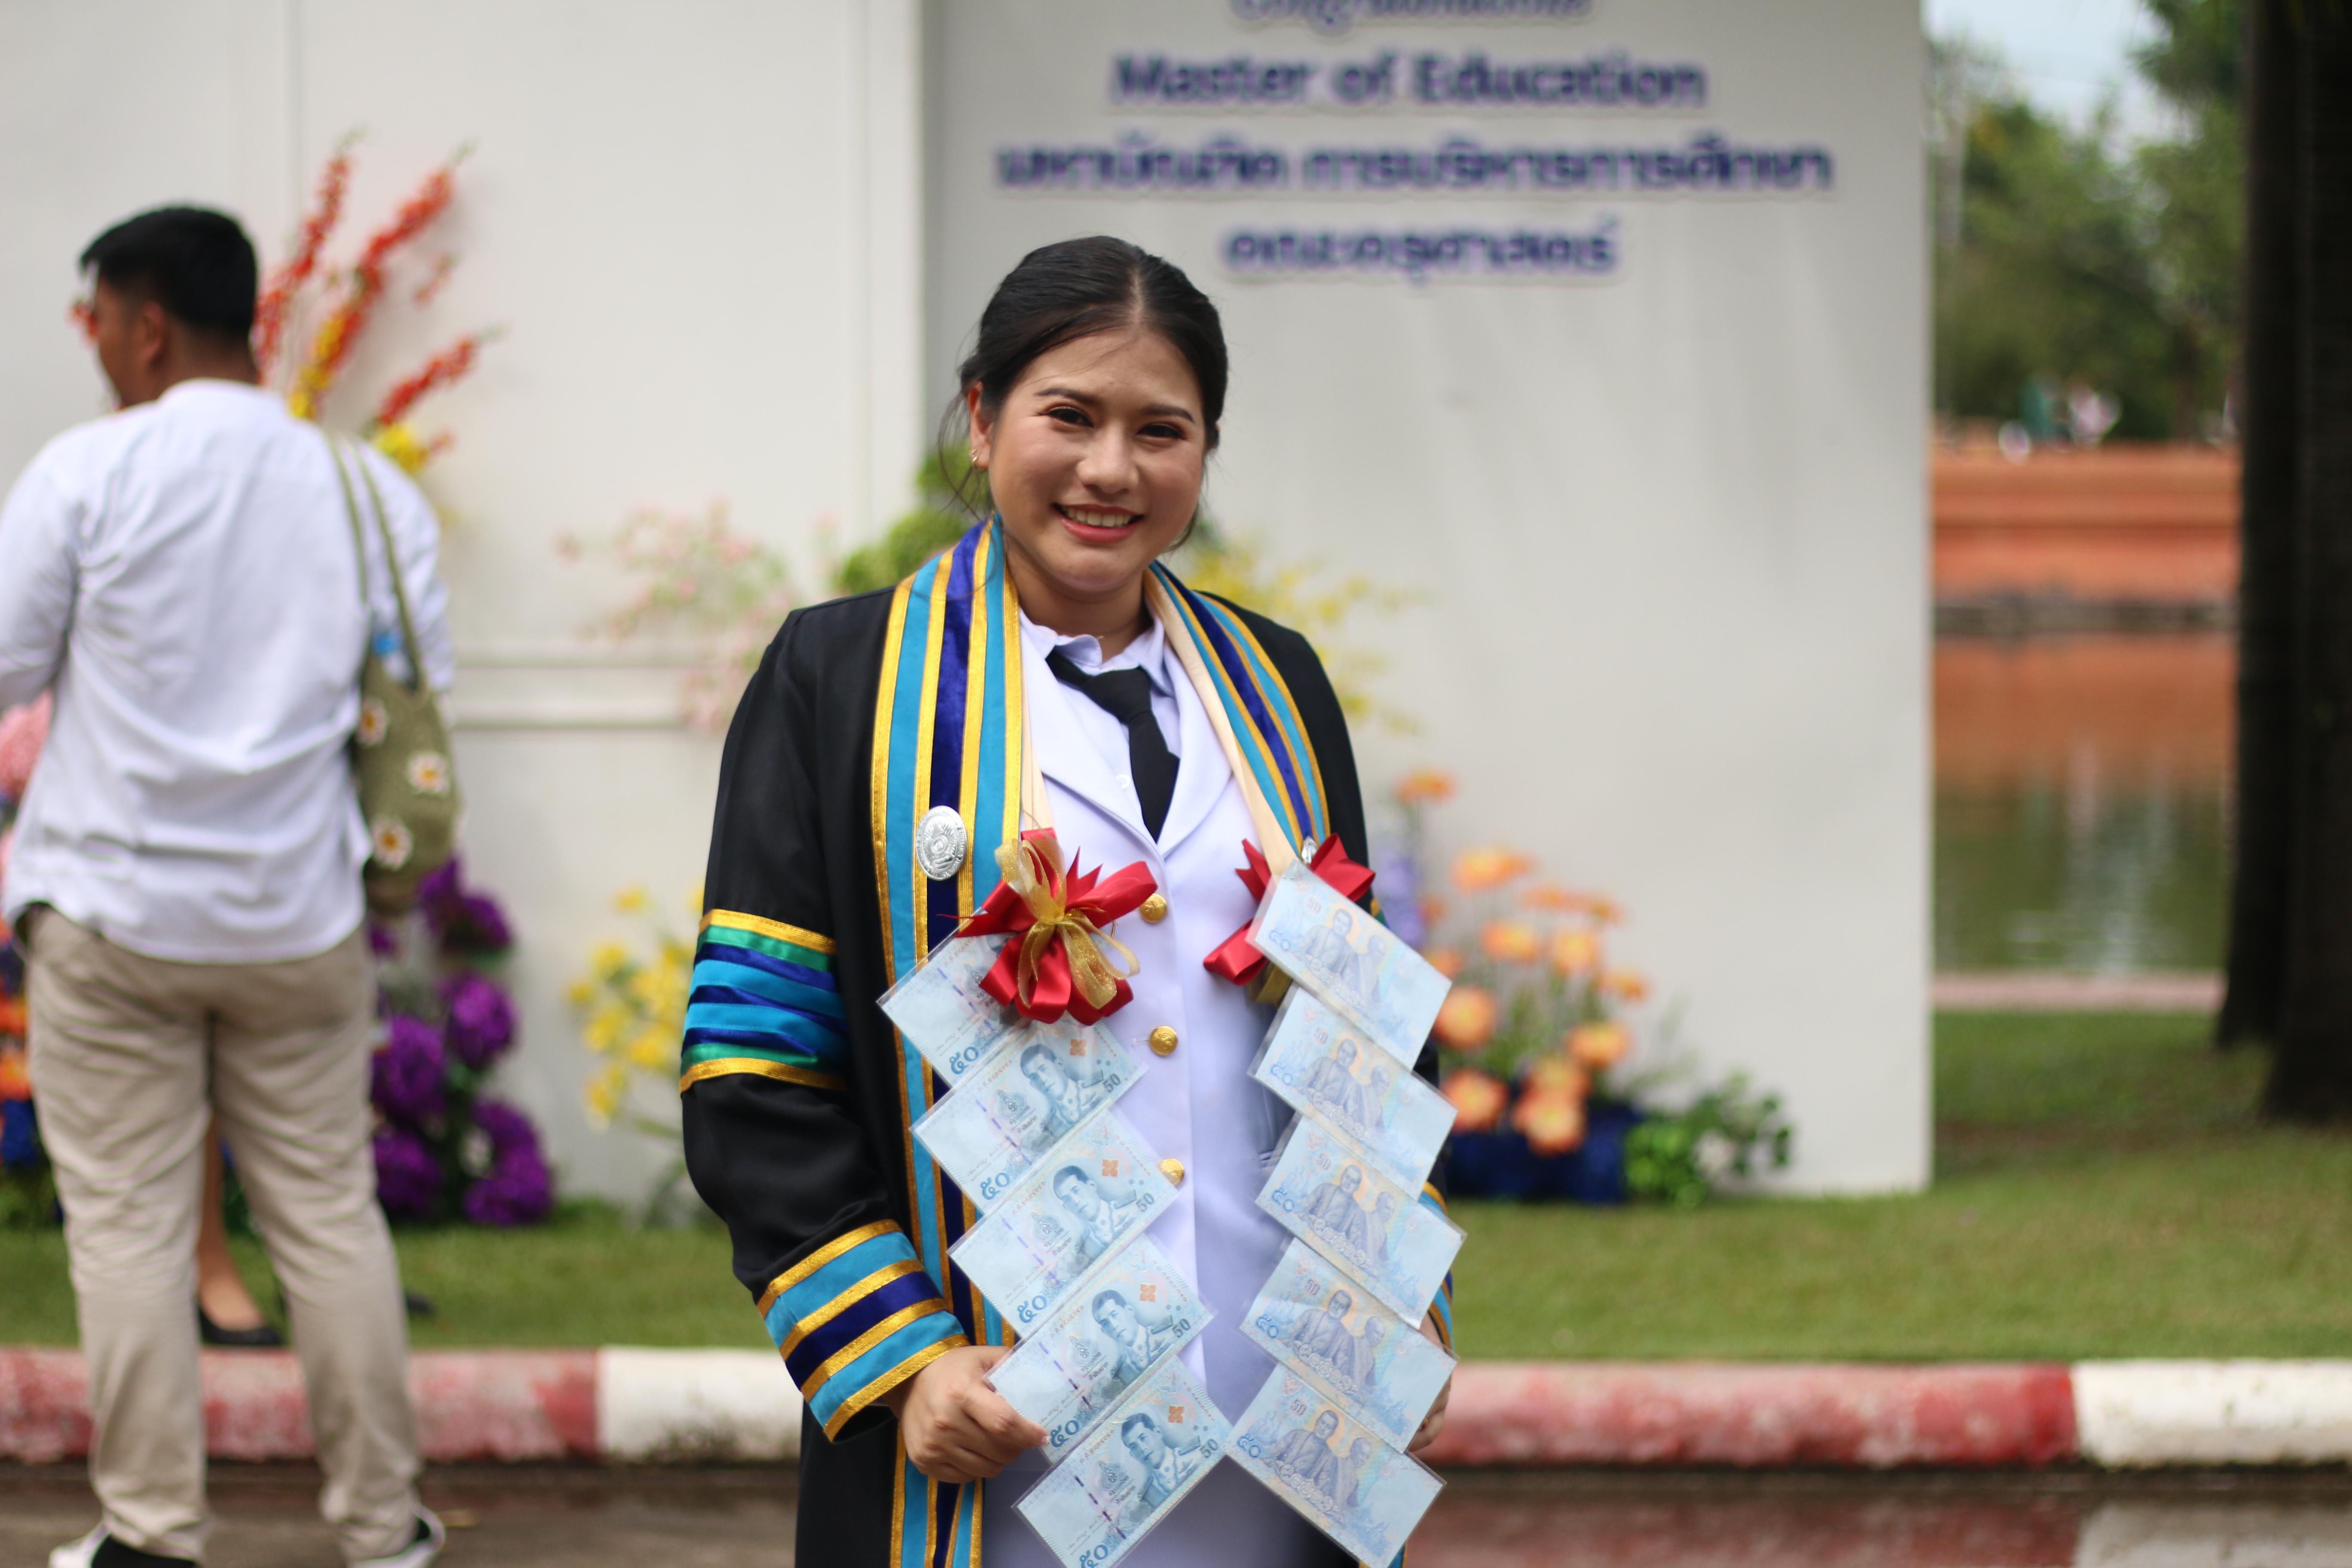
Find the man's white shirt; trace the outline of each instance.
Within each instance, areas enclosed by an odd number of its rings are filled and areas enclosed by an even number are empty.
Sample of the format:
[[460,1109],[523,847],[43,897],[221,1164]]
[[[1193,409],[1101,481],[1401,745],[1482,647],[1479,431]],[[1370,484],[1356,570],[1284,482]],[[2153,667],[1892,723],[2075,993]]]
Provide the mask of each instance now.
[[[360,869],[369,854],[345,749],[357,723],[359,667],[372,636],[385,647],[398,625],[380,537],[366,530],[367,605],[344,500],[324,436],[266,390],[222,380],[181,382],[156,401],[78,426],[51,440],[18,479],[0,514],[0,709],[56,690],[50,735],[20,813],[2,901],[9,921],[40,902],[136,952],[182,963],[261,963],[308,956],[335,946],[362,917]],[[398,468],[371,449],[363,456],[383,501],[428,681],[445,690],[455,675],[444,588],[436,571],[438,524],[427,502]]]

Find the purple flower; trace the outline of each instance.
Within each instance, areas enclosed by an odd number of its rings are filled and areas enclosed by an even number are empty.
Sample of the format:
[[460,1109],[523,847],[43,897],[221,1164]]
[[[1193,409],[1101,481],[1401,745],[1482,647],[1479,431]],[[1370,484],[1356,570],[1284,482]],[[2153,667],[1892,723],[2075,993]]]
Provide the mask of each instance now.
[[446,1035],[447,1046],[467,1066],[478,1071],[486,1068],[512,1043],[515,1033],[515,1018],[510,1000],[498,985],[476,972],[465,971],[444,982],[441,992],[446,1010]]
[[489,1139],[494,1161],[517,1151],[526,1151],[536,1155],[541,1146],[535,1128],[525,1114],[518,1109],[502,1101],[485,1099],[474,1103],[475,1124]]
[[417,896],[419,905],[436,927],[440,924],[443,912],[454,906],[462,892],[461,861],[455,856],[426,876],[419,884]]
[[398,952],[398,940],[390,927],[370,917],[364,922],[368,944],[373,954],[379,959],[391,957]]
[[387,1119],[413,1126],[425,1124],[443,1114],[446,1055],[440,1033],[424,1020],[397,1015],[390,1020],[386,1043],[373,1055],[371,1099],[375,1106]]
[[545,1162],[535,1147],[510,1147],[500,1153],[488,1173],[468,1189],[462,1205],[464,1215],[470,1222],[479,1226],[505,1227],[531,1224],[544,1217],[553,1205],[552,1179]]
[[443,1178],[441,1168],[424,1141],[412,1131],[387,1126],[374,1135],[373,1149],[377,1173],[377,1194],[382,1206],[393,1218],[429,1218],[438,1197]]
[[506,951],[512,943],[511,932],[501,906],[488,895],[469,892],[459,896],[434,925],[445,950],[457,953],[493,954]]

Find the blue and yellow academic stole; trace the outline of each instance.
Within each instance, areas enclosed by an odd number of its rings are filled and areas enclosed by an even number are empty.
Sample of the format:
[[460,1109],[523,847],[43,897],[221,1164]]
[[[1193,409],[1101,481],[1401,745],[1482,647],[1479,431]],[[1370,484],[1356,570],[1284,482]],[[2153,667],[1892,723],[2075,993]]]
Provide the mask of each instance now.
[[[1004,567],[1001,523],[992,518],[898,585],[891,607],[878,688],[872,755],[871,830],[885,950],[892,980],[903,979],[995,889],[996,850],[1021,832],[1024,704],[1018,603]],[[1232,610],[1189,589],[1166,567],[1152,567],[1170,636],[1183,635],[1197,652],[1253,779],[1293,847],[1328,832],[1328,816],[1316,757],[1290,693],[1254,635]],[[978,1343],[1010,1342],[1003,1318],[951,1266],[947,1251],[978,1217],[969,1200],[907,1131],[902,1132],[914,1246],[929,1277],[944,1285],[950,1308]],[[980,1487],[936,1484],[908,1463],[901,1446],[894,1484],[892,1568],[974,1568],[980,1560]],[[967,853],[954,879],[931,880],[919,866],[914,844],[917,823],[940,805],[957,810],[966,826]],[[894,1035],[904,1130],[946,1091],[915,1047]]]

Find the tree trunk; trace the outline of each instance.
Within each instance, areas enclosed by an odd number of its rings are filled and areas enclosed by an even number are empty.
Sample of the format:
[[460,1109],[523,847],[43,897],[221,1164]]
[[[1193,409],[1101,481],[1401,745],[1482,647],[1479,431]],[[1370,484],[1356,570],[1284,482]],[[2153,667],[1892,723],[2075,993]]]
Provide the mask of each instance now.
[[2352,1117],[2352,7],[2304,4],[2300,43],[2303,220],[2301,279],[2300,565],[2295,828],[2290,879],[2286,976],[2275,1056],[2263,1100],[2266,1113],[2293,1120],[2317,1121]]
[[2238,409],[2242,457],[2234,860],[2227,943],[2227,985],[2215,1035],[2221,1046],[2277,1038],[2285,972],[2289,868],[2294,854],[2294,643],[2301,410],[2297,323],[2301,318],[2301,92],[2291,17],[2301,9],[2299,0],[2252,0],[2246,5],[2248,90],[2244,339]]

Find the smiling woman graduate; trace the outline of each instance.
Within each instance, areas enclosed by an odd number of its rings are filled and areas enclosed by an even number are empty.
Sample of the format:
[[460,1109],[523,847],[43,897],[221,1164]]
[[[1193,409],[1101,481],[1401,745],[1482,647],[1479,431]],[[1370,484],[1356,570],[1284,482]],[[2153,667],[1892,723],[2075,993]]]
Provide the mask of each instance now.
[[[827,1568],[1050,1568],[1054,1557],[1012,1506],[1044,1470],[1043,1431],[1013,1411],[986,1380],[1013,1336],[947,1255],[977,1212],[908,1131],[945,1088],[878,1009],[877,998],[986,905],[1010,866],[1018,879],[990,909],[998,917],[1046,859],[1112,868],[1094,895],[1117,922],[1113,965],[1075,928],[1045,944],[1048,973],[1022,972],[1025,1007],[1091,1015],[1150,1065],[1118,1107],[1179,1189],[1150,1233],[1216,1313],[1182,1357],[1229,1415],[1243,1410],[1272,1364],[1239,1331],[1288,1235],[1254,1204],[1287,1112],[1248,1076],[1272,1011],[1207,963],[1254,914],[1255,856],[1279,873],[1303,848],[1366,879],[1363,808],[1342,711],[1312,648],[1295,632],[1185,586],[1159,561],[1192,527],[1225,396],[1226,355],[1216,310],[1176,268],[1122,241],[1097,237],[1034,250],[998,287],[960,376],[974,468],[987,475],[994,512],[895,589],[803,608],[786,619],[740,704],[725,750],[682,1063],[686,1154],[698,1191],[730,1228],[734,1263],[805,1398],[798,1560]],[[1140,1568],[1240,1563],[1274,1568],[1341,1562],[1336,1548],[1234,1466],[1217,1468],[1123,1561]],[[1442,1294],[1423,1330],[1445,1341],[1451,1304]],[[1415,1441],[1433,1437],[1443,1400]]]

